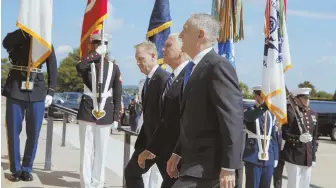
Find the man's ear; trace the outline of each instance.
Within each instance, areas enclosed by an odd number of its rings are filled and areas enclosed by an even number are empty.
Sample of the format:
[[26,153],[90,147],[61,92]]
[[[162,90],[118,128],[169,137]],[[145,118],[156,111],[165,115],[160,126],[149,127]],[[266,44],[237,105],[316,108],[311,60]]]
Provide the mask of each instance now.
[[205,34],[204,30],[200,30],[199,32],[198,39],[204,39],[205,38]]

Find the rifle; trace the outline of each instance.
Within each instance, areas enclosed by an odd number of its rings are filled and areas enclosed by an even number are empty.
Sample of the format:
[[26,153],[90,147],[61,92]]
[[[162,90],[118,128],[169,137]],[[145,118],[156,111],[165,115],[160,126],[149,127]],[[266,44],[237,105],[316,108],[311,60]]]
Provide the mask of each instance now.
[[306,133],[308,131],[304,125],[303,122],[303,117],[302,113],[299,109],[299,107],[306,109],[308,107],[304,107],[304,105],[303,104],[298,102],[291,92],[290,93],[288,89],[286,86],[287,97],[288,95],[288,100],[290,104],[291,107],[293,108],[295,117],[298,123],[298,127],[300,131],[301,135],[302,133]]

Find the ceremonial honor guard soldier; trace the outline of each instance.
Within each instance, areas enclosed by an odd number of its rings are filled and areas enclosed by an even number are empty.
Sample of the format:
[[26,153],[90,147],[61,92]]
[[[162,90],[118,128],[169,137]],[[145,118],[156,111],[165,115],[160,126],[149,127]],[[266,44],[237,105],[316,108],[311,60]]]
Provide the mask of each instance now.
[[271,114],[268,110],[266,105],[260,95],[261,93],[261,86],[257,86],[253,88],[256,104],[256,106],[248,109],[244,112],[244,120],[246,125],[247,137],[245,149],[243,159],[245,162],[246,188],[270,188],[274,169],[277,165],[278,161],[278,144],[277,140],[278,136],[276,132],[275,116]]
[[[44,60],[47,66],[48,78],[48,88],[46,93],[44,76],[41,64],[34,68],[32,65],[30,53],[31,53],[31,46],[32,36],[20,29],[7,34],[3,41],[3,46],[9,54],[9,59],[12,65],[3,89],[2,95],[6,97],[6,117],[7,137],[9,158],[11,175],[8,179],[11,181],[19,181],[20,179],[24,181],[32,181],[33,179],[31,174],[36,152],[41,127],[44,116],[45,107],[49,106],[52,102],[52,97],[56,89],[57,75],[57,62],[53,47],[50,55]],[[22,128],[23,119],[26,119],[26,131],[27,137],[22,164],[20,162],[20,142],[19,138]]]
[[318,145],[317,139],[318,135],[317,131],[318,127],[317,120],[317,114],[308,107],[309,103],[309,94],[312,88],[299,88],[292,93],[293,98],[292,102],[287,108],[288,124],[282,125],[282,138],[286,141],[282,152],[288,176],[288,188],[310,188],[311,172],[312,168],[315,164],[316,158],[316,153]]
[[[83,79],[84,85],[84,91],[78,112],[77,118],[79,123],[80,139],[80,157],[81,171],[80,175],[81,179],[81,187],[89,188],[90,187],[101,188],[104,186],[105,176],[105,166],[107,146],[110,133],[110,128],[117,128],[120,119],[121,107],[121,97],[122,93],[121,74],[118,66],[110,61],[106,58],[108,40],[112,37],[106,34],[103,35],[104,44],[101,44],[102,37],[100,32],[91,35],[91,49],[94,50],[85,57],[83,57],[76,67]],[[98,78],[101,72],[100,71],[101,63],[103,63],[103,80],[102,87],[101,102],[99,102],[99,97]]]

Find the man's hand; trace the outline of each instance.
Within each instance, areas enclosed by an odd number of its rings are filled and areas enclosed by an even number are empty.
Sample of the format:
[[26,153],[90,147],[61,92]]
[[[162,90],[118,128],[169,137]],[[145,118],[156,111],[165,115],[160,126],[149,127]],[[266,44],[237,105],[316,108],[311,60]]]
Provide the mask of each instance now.
[[45,107],[49,107],[52,103],[52,101],[53,97],[49,95],[47,95],[45,99]]
[[308,133],[303,133],[305,134],[301,134],[299,138],[300,141],[304,143],[307,143],[312,141],[312,135],[311,135]]
[[115,121],[111,124],[111,127],[110,128],[114,130],[118,128],[118,123],[119,122]]
[[147,150],[144,150],[138,157],[138,164],[140,168],[144,169],[145,167],[145,160],[150,159],[154,159],[156,156],[154,154]]
[[173,153],[167,163],[167,168],[166,170],[168,175],[172,178],[178,178],[179,174],[177,167],[180,161],[181,157],[176,154]]
[[314,167],[316,164],[317,163],[313,161],[312,163],[312,167]]
[[106,54],[107,52],[107,46],[105,45],[101,45],[97,47],[96,52],[100,55]]
[[222,168],[221,171],[219,179],[220,184],[220,188],[234,188],[235,186],[235,171],[229,171]]

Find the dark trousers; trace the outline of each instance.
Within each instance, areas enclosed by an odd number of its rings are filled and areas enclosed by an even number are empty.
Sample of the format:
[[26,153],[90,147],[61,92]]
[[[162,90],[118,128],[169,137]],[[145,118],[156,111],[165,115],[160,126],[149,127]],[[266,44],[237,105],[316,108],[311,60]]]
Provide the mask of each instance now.
[[245,163],[245,168],[246,184],[246,188],[270,188],[271,184],[272,176],[273,176],[274,166],[270,165],[271,166],[260,166],[252,163],[246,162]]
[[144,182],[143,184],[142,174],[146,173],[150,168],[152,165],[156,163],[163,179],[163,184],[162,182],[161,188],[169,188],[173,185],[176,180],[169,177],[167,173],[166,174],[166,169],[167,159],[160,158],[159,156],[152,160],[146,160],[145,163],[145,168],[141,169],[138,164],[138,159],[139,153],[140,155],[143,150],[144,149],[135,149],[135,150],[130,160],[125,169],[125,176],[126,184],[127,188],[144,188]]
[[276,188],[281,188],[282,186],[282,179],[283,171],[285,163],[283,160],[279,160],[277,167],[274,169],[273,182],[273,186]]
[[[172,188],[219,188],[219,177],[212,180],[203,179],[189,176],[182,176],[178,178],[178,179],[175,183]],[[243,169],[238,169],[240,170],[236,170],[236,176],[235,180],[236,180],[235,184],[236,184],[235,188],[242,188],[243,174]]]
[[172,188],[219,188],[219,177],[212,180],[210,179],[205,179],[189,176],[180,176],[173,186]]
[[[32,172],[32,168],[37,148],[39,135],[44,115],[44,101],[34,102],[29,102],[15,99],[11,98],[7,98],[6,103],[6,126],[8,150],[10,165],[10,171],[13,173],[19,172],[21,171]],[[22,128],[22,123],[25,116],[26,123],[26,132],[27,138],[24,153],[22,164],[22,166],[20,162],[20,138],[19,138]]]

